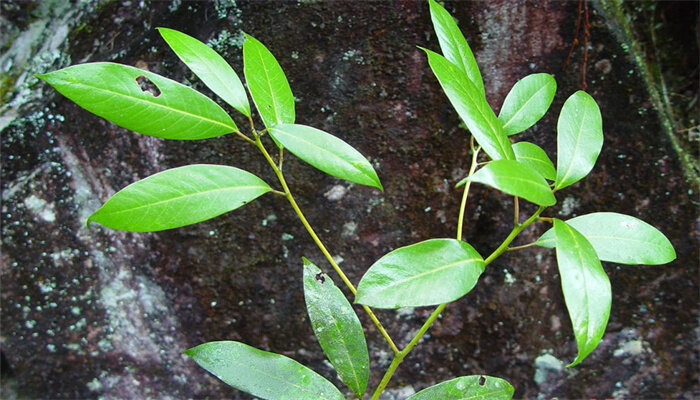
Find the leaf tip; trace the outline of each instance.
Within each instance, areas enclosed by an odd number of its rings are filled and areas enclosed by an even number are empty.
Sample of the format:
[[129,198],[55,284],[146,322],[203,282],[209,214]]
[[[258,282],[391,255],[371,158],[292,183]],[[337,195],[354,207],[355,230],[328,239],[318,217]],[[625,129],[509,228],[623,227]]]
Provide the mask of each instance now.
[[576,366],[582,362],[585,357],[581,358],[580,356],[573,361],[569,364],[564,367],[568,368],[572,368]]
[[184,350],[183,353],[184,354],[192,358],[196,357],[195,356],[196,351],[195,349],[197,348],[189,348],[191,349]]

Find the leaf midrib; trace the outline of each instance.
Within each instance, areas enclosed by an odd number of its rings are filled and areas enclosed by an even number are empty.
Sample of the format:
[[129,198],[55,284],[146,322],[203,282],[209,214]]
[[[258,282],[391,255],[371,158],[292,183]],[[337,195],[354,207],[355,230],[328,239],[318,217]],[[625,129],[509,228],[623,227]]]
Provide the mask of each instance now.
[[[199,58],[198,50],[181,40],[180,39],[180,44],[188,49],[191,53],[195,54],[200,63],[210,72],[217,81],[218,85],[224,89],[224,94],[216,93],[218,95],[233,107],[237,109],[239,107],[246,109],[242,98],[234,90],[230,88],[226,77],[221,75],[220,70],[216,64],[220,64],[224,68],[228,67],[235,74],[233,70],[223,58],[217,59],[214,62],[205,56]],[[208,49],[212,50],[214,56],[222,57],[217,52],[205,45]],[[232,104],[229,100],[233,100],[234,103],[241,103],[237,105]],[[197,74],[197,75],[203,82],[205,80]],[[212,91],[216,92],[217,91],[210,87]],[[234,81],[234,77],[229,80]],[[229,96],[229,99],[224,98]],[[235,78],[239,78],[236,75]]]
[[526,101],[516,112],[507,122],[502,125],[503,129],[505,130],[508,125],[522,112],[527,108],[527,106],[541,91],[546,89],[547,85],[546,84],[543,86],[530,96]]
[[[452,79],[456,84],[462,93],[466,95],[473,106],[479,114],[481,118],[486,124],[491,135],[498,147],[504,159],[509,159],[509,153],[506,151],[507,147],[505,144],[504,140],[508,140],[507,136],[498,134],[498,131],[494,124],[489,119],[484,112],[483,107],[484,103],[480,106],[478,101],[475,100],[468,89],[464,84],[460,76],[454,73],[453,69],[457,67],[452,64],[449,60],[444,59],[448,61],[447,68],[448,72],[452,75]],[[511,153],[514,153],[511,146]],[[486,102],[485,98],[483,102]],[[477,86],[472,83],[472,85]]]
[[[356,384],[358,389],[361,385],[353,360],[351,356],[350,351],[348,346],[348,342],[343,334],[343,332],[338,325],[339,319],[335,317],[330,307],[325,305],[325,303],[321,301],[317,302],[317,307],[323,308],[327,311],[326,315],[334,321],[332,325],[337,333],[337,336],[342,342],[343,353],[348,361],[351,367],[351,371],[353,375],[355,384]],[[340,371],[337,372],[340,374]]]
[[393,287],[405,284],[406,283],[423,277],[423,276],[441,272],[442,271],[449,268],[453,268],[460,264],[465,264],[465,266],[475,261],[480,261],[484,262],[482,258],[473,258],[469,259],[466,259],[447,264],[440,267],[428,270],[415,275],[412,275],[406,278],[399,280],[393,280],[390,284],[382,286],[382,290],[386,290]]
[[319,150],[322,153],[330,154],[335,158],[350,167],[355,171],[361,174],[362,176],[369,177],[367,174],[356,166],[355,163],[360,163],[360,165],[364,165],[364,162],[361,160],[351,162],[342,157],[340,154],[331,151],[324,147],[320,146],[315,143],[308,140],[302,136],[293,134],[286,131],[278,127],[276,127],[272,130],[278,133],[282,133],[284,135],[293,139],[296,139],[308,145],[309,146]]
[[256,43],[255,54],[258,58],[263,71],[265,75],[265,82],[267,85],[268,93],[273,107],[272,107],[276,120],[270,127],[280,123],[284,123],[286,121],[282,121],[281,111],[279,108],[277,99],[275,95],[270,78],[268,66],[265,62],[263,58],[262,49],[258,48],[261,44]]
[[[273,374],[267,373],[265,370],[257,368],[255,364],[248,363],[244,364],[239,362],[238,365],[254,370],[262,375],[269,377],[279,382],[285,383],[289,385],[297,388],[304,392],[306,392],[315,395],[322,395],[317,391],[311,391],[308,387],[298,385],[293,382],[282,379]],[[287,365],[292,365],[296,367],[293,363],[297,363],[294,360],[286,358],[282,358],[278,360],[285,361]],[[323,397],[323,399],[331,399],[333,398]],[[307,368],[303,364],[302,367]]]
[[[245,185],[247,186],[224,187],[191,193],[184,195],[141,205],[136,207],[114,211],[99,213],[103,215],[114,215],[133,211],[148,207],[157,207],[163,204],[176,201],[181,201],[190,197],[199,196],[211,193],[227,191],[234,191],[244,189],[252,189],[256,188],[270,190],[269,186]],[[94,214],[98,214],[99,210]]]
[[199,115],[190,113],[186,111],[168,106],[162,104],[137,97],[128,94],[106,89],[98,86],[91,85],[79,80],[70,79],[72,80],[66,80],[72,84],[84,86],[87,88],[94,89],[120,97],[133,100],[170,111],[188,117],[204,121],[227,128],[232,132],[236,130],[233,126]]

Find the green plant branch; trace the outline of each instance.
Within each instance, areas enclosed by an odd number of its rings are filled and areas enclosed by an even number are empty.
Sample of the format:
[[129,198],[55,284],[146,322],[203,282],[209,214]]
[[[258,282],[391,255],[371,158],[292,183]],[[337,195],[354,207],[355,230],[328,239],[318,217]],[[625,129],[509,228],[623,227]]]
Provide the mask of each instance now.
[[[372,396],[371,400],[377,400],[390,381],[397,368],[425,334],[449,303],[442,303],[436,307],[429,317],[407,345],[399,352],[395,354],[394,358]],[[468,196],[472,182],[468,180],[465,185],[464,191],[462,196],[458,218],[456,236],[457,240],[462,240],[463,224]],[[477,165],[477,159],[481,147],[476,146],[473,135],[470,139],[470,148],[472,152],[472,159],[467,177],[471,177],[475,172]]]
[[531,242],[533,243],[530,243],[522,245],[509,247],[505,250],[507,251],[514,251],[523,249],[535,246],[536,244],[536,242]]
[[[456,237],[458,241],[462,239],[463,224],[469,190],[470,190],[471,181],[467,181],[464,190],[461,201],[457,224],[457,232]],[[468,175],[469,177],[473,175],[476,169],[477,163],[476,161],[481,147],[474,147],[474,140],[473,135],[470,139],[470,147],[472,151],[472,159]]]
[[[403,360],[423,336],[438,317],[440,313],[444,310],[448,303],[443,303],[438,306],[411,340],[408,345],[397,354],[395,356],[370,400],[377,400],[391,379],[396,370]],[[546,207],[540,206],[536,212],[521,224],[514,226],[510,233],[493,253],[484,260],[484,268],[492,262],[504,252],[508,250],[508,245],[516,238],[519,233],[536,220],[541,213]]]
[[[283,188],[285,196],[296,213],[298,217],[317,246],[350,291],[354,296],[357,292],[355,287],[334,259],[314,230],[299,207],[290,190],[283,173],[274,161],[267,150],[262,143],[258,134],[256,134],[255,146],[259,149],[274,171],[277,176],[279,181]],[[388,333],[372,310],[367,306],[363,304],[363,308],[386,341],[388,343],[394,354],[398,354],[400,351]]]
[[418,343],[445,308],[448,303],[443,303],[436,308],[407,345],[398,353],[395,356],[376,389],[371,398],[371,400],[377,400],[391,379],[396,370],[403,360]]
[[233,132],[235,133],[235,134],[246,141],[252,144],[255,144],[255,141],[244,134],[238,130],[237,130]]
[[519,198],[516,196],[514,196],[513,205],[514,203],[514,219],[513,224],[514,226],[518,226],[520,217],[519,214]]

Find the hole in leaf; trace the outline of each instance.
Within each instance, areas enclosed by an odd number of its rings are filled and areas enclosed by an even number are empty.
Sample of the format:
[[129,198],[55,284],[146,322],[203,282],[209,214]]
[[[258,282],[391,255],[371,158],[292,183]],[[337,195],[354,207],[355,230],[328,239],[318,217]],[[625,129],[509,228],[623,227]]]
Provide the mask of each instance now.
[[155,83],[145,76],[141,75],[136,77],[136,81],[142,91],[145,92],[150,93],[153,97],[157,97],[161,95],[161,91],[158,88]]
[[315,275],[315,279],[321,282],[321,284],[325,283],[325,277],[324,277],[322,272],[320,272]]
[[480,386],[484,386],[486,381],[486,378],[484,376],[480,376],[478,382],[478,383]]

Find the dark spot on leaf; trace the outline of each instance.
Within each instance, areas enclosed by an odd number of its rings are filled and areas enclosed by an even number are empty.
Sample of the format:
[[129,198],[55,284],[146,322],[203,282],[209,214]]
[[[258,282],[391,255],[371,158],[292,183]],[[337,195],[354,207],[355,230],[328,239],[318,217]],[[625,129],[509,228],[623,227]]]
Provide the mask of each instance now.
[[478,383],[481,387],[482,386],[485,384],[486,380],[487,379],[483,376],[480,376],[479,379]]
[[161,95],[161,93],[156,84],[150,80],[145,76],[141,75],[136,78],[137,83],[143,92],[149,92],[153,97],[157,97]]
[[315,279],[321,282],[322,284],[325,283],[325,277],[324,277],[322,272],[320,272],[315,275]]

